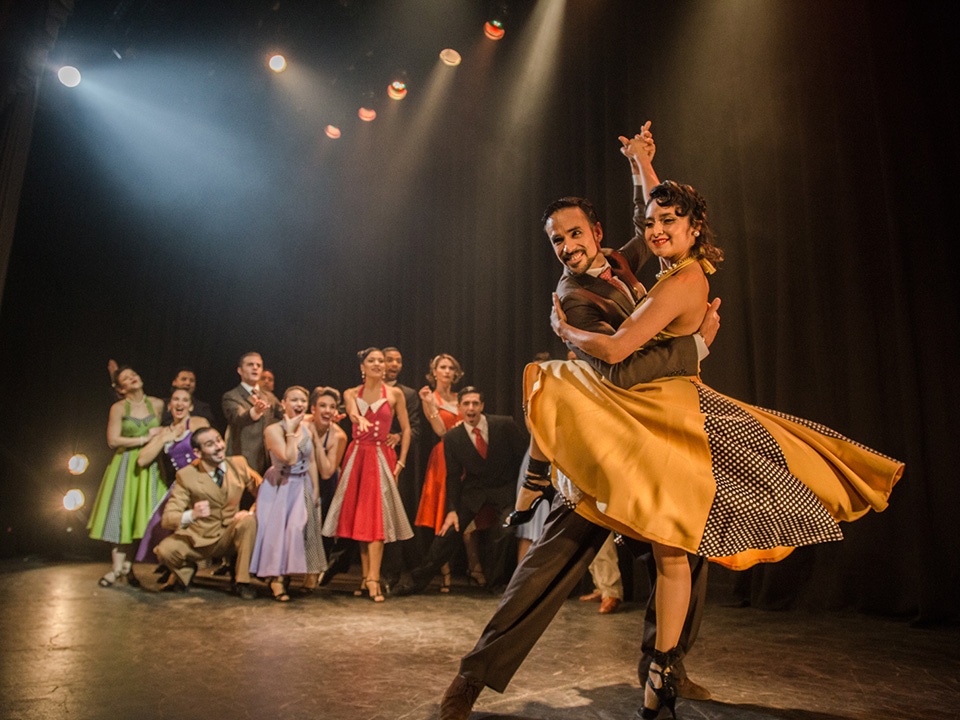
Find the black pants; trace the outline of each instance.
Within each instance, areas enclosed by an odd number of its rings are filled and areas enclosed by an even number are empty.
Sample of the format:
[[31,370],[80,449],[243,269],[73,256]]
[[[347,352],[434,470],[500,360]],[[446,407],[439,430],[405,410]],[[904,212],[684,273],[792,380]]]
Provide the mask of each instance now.
[[[414,586],[425,587],[437,575],[444,564],[453,560],[463,543],[461,533],[473,520],[486,501],[475,507],[460,507],[457,512],[460,531],[450,528],[445,535],[437,535],[431,544],[423,563],[412,572]],[[490,586],[494,587],[505,584],[508,579],[508,566],[515,555],[513,542],[514,534],[511,529],[502,527],[503,522],[514,506],[498,507],[498,520],[486,531],[491,545],[490,561],[484,569],[484,573]]]
[[[535,542],[516,569],[495,612],[474,648],[461,659],[460,673],[479,682],[502,693],[517,670],[562,605],[571,594],[609,534],[609,530],[592,523],[558,502],[552,510],[539,540]],[[700,594],[700,600],[691,603],[680,644],[685,653],[695,640],[702,612],[706,585],[706,573],[701,571],[694,583],[693,595]],[[656,636],[654,601],[651,595],[645,620],[644,638]]]

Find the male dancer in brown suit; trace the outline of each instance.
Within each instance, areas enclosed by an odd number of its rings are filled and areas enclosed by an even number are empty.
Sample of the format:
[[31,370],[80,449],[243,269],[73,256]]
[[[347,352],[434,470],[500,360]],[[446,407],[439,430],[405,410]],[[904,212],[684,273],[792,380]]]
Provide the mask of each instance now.
[[[503,693],[510,679],[577,584],[610,533],[557,501],[540,536],[518,566],[494,614],[474,648],[461,659],[460,671],[442,697],[439,720],[466,720],[479,693],[486,686]],[[633,170],[636,236],[616,253],[601,248],[602,228],[591,203],[580,198],[564,198],[549,206],[542,217],[544,228],[564,271],[556,289],[570,325],[611,335],[630,314],[645,291],[635,274],[650,255],[642,233],[646,192],[658,182],[648,162],[643,167],[626,151]],[[614,366],[575,351],[601,374],[623,388],[671,375],[693,375],[699,372],[699,361],[718,331],[717,301],[708,311],[697,337],[685,336],[641,350]],[[698,629],[706,587],[706,564],[702,558],[691,558],[693,574],[690,608],[679,645],[685,652],[690,648]],[[645,619],[643,653],[638,668],[641,685],[646,681],[655,635],[655,610],[651,595]],[[678,665],[678,693],[683,697],[706,698],[710,694],[687,678]],[[652,159],[652,139],[645,125],[644,132]],[[631,141],[621,138],[626,149]]]
[[173,533],[158,544],[155,550],[158,560],[175,574],[176,580],[163,589],[186,590],[192,581],[198,560],[236,555],[234,574],[237,593],[244,599],[252,599],[256,594],[250,586],[250,561],[256,537],[256,518],[252,513],[238,509],[245,489],[255,496],[262,477],[252,470],[242,456],[226,457],[226,443],[215,428],[206,427],[198,430],[190,438],[198,459],[178,472],[161,520],[162,526]]
[[268,463],[263,443],[264,427],[282,417],[279,402],[273,393],[258,385],[263,369],[263,359],[258,352],[247,352],[239,358],[237,370],[241,380],[238,386],[226,392],[222,398],[222,409],[227,422],[225,441],[228,455],[242,455],[252,469],[259,473],[263,473]]

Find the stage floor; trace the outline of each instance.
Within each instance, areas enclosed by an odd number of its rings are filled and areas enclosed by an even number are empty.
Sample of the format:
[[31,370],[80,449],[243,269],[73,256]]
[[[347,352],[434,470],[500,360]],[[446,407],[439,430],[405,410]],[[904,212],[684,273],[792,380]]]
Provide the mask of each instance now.
[[[342,720],[420,720],[436,717],[438,700],[496,606],[497,598],[457,584],[449,596],[432,589],[422,596],[389,599],[381,605],[351,595],[360,575],[342,575],[314,595],[283,604],[272,601],[263,585],[258,600],[243,601],[226,593],[220,578],[202,578],[190,593],[171,595],[121,585],[102,590],[96,583],[107,564],[4,562],[0,568],[0,718],[49,719],[110,719],[315,718]],[[698,644],[686,663],[690,676],[713,691],[711,702],[679,701],[678,717],[688,720],[912,720],[960,719],[960,627],[916,629],[901,621],[850,614],[777,613],[708,604]],[[471,717],[477,720],[632,719],[642,697],[634,668],[639,652],[642,605],[628,602],[617,615],[599,616],[596,604],[569,600],[504,694],[484,690]],[[140,565],[137,572],[148,586],[153,566]]]

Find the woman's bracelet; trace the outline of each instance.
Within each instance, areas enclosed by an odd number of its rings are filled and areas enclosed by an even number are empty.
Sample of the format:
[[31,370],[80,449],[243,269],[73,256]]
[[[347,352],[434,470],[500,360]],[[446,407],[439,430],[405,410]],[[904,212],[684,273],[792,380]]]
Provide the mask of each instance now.
[[405,463],[401,461],[398,460],[396,463],[396,466],[403,468],[405,467]]
[[437,419],[439,416],[439,412],[427,416],[429,420]]

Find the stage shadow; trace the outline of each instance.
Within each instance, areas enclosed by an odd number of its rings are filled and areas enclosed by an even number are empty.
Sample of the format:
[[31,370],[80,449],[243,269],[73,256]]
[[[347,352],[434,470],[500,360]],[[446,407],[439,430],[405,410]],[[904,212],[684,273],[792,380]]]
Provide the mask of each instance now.
[[[554,707],[539,701],[528,702],[517,710],[507,714],[475,710],[469,720],[582,720],[615,718],[635,718],[641,696],[638,688],[623,683],[587,689],[570,687],[565,699],[569,702],[571,690],[588,703],[571,707]],[[865,716],[796,709],[771,708],[753,705],[679,699],[676,706],[677,717],[683,720],[852,720]]]

